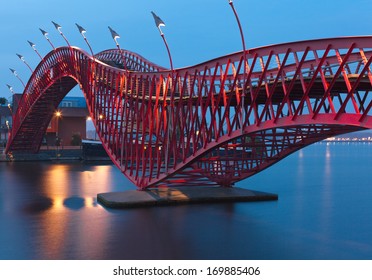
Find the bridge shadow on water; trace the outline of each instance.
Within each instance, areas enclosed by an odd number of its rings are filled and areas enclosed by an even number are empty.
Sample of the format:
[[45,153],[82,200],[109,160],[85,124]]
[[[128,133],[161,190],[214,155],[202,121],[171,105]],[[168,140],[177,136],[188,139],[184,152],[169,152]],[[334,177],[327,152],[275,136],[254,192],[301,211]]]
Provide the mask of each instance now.
[[38,196],[40,197],[35,197],[30,200],[31,201],[24,203],[26,204],[22,207],[22,211],[28,214],[36,214],[47,211],[51,208],[53,207],[53,201],[51,198],[43,196]]
[[[51,198],[43,196],[37,196],[30,198],[29,202],[24,202],[24,204],[21,208],[23,213],[30,214],[37,214],[51,210],[58,204],[58,200],[55,200]],[[96,198],[85,198],[76,196],[72,196],[64,199],[62,204],[64,208],[76,211],[82,210],[83,208],[87,207],[87,203],[90,203],[89,207],[97,207],[98,205]]]
[[85,199],[81,197],[74,196],[72,197],[67,198],[63,201],[63,205],[68,208],[72,210],[79,210],[85,207]]

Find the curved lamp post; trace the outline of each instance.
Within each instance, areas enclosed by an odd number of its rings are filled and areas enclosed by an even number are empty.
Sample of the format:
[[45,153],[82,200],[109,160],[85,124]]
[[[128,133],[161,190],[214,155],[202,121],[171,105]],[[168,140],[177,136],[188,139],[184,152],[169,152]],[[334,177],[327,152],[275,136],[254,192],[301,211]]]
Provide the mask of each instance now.
[[69,47],[71,47],[71,46],[67,39],[61,30],[62,28],[61,26],[53,21],[52,22],[56,29],[60,34],[66,42]]
[[25,85],[21,78],[20,78],[15,70],[11,68],[8,69],[13,73],[13,74],[22,84],[25,89]]
[[121,56],[123,61],[123,65],[125,70],[128,70],[126,64],[126,60],[121,48],[120,47],[119,43],[118,43],[117,39],[120,38],[120,35],[113,30],[109,25],[108,28],[110,31],[112,37],[115,42]]
[[[7,105],[11,115],[12,121],[13,124],[13,112],[10,102],[9,104],[9,99],[8,101],[8,105]],[[15,93],[12,86],[8,84],[6,84],[6,85],[11,93],[12,93],[13,96]],[[6,121],[6,123],[8,130],[9,135],[11,132],[10,126],[9,125],[9,121]]]
[[40,54],[37,50],[35,46],[36,46],[33,42],[29,41],[27,41],[35,52],[39,57],[42,61],[43,60],[42,56]]
[[32,74],[33,71],[29,64],[26,62],[23,56],[17,53],[18,54],[16,54],[23,63],[28,67]]
[[12,86],[8,84],[6,84],[6,85],[11,93],[14,95],[15,93]]
[[165,36],[161,29],[162,25],[164,28],[165,24],[161,19],[161,18],[156,15],[152,10],[151,12],[154,18],[156,27],[157,27],[159,31],[167,50],[169,59],[170,61],[170,65],[172,73],[172,77],[174,71],[172,58],[168,44],[165,38]]
[[229,4],[231,7],[236,19],[239,29],[242,43],[243,51],[243,61],[244,65],[243,74],[243,82],[241,106],[241,115],[242,113],[241,120],[241,129],[243,133],[244,119],[245,121],[244,113],[244,109],[246,85],[248,68],[247,65],[246,48],[244,35],[243,31],[238,14],[234,6],[233,1],[234,0],[229,0]]
[[55,47],[54,46],[48,37],[48,32],[47,32],[44,30],[40,28],[39,29],[43,35],[55,51]]
[[[11,93],[12,93],[13,96],[15,93],[12,86],[8,84],[6,84],[6,85]],[[12,115],[13,115],[13,112],[11,106],[9,102],[9,99],[8,101],[8,105],[7,105]]]
[[[173,62],[170,50],[164,34],[160,28],[165,26],[165,25],[164,21],[152,11],[150,12],[153,16],[155,23],[155,24],[159,31],[160,35],[162,38],[164,43],[167,50],[168,55],[170,63],[171,71],[171,77],[172,81],[174,77],[174,73]],[[169,150],[170,134],[172,123],[170,116],[167,119],[167,143],[165,151],[165,166],[166,174],[168,171],[168,164]],[[173,110],[173,104],[171,101],[171,110]],[[168,111],[165,107],[165,112],[168,113]],[[166,102],[165,101],[164,106],[166,106]],[[172,83],[169,84],[172,85]]]
[[94,58],[94,54],[92,48],[87,39],[85,35],[86,31],[84,28],[76,23],[75,23],[78,29],[80,34],[81,34],[89,48],[92,55]]

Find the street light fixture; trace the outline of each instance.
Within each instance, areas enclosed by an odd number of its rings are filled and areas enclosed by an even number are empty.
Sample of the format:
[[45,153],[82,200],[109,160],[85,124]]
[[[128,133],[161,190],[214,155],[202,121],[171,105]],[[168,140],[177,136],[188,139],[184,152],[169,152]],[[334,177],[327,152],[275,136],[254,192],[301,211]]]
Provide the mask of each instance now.
[[54,46],[48,37],[48,32],[47,32],[44,30],[40,28],[39,29],[43,35],[55,51],[55,47]]
[[231,7],[236,19],[239,29],[241,37],[243,50],[244,52],[244,57],[245,55],[246,48],[244,35],[243,31],[238,14],[235,8],[232,0],[229,0],[229,4]]
[[17,53],[18,54],[16,54],[23,63],[28,67],[31,72],[32,74],[33,72],[33,71],[29,64],[26,62],[23,56]]
[[159,31],[167,50],[169,59],[170,60],[170,64],[172,75],[173,78],[173,73],[174,71],[172,58],[168,44],[165,38],[165,36],[161,29],[162,26],[165,27],[165,23],[161,20],[161,18],[156,15],[152,10],[151,12],[154,18],[155,24]]
[[80,33],[84,39],[90,50],[93,57],[94,57],[94,54],[90,44],[89,43],[85,35],[86,31],[85,29],[76,23],[75,23]]
[[243,31],[238,14],[235,8],[232,0],[229,0],[229,4],[231,7],[236,19],[239,29],[242,43],[243,51],[243,60],[244,66],[243,71],[243,86],[242,90],[241,109],[241,128],[243,134],[244,118],[245,120],[244,113],[245,93],[246,87],[247,75],[248,69],[246,53],[246,48],[244,35]]
[[61,111],[57,110],[55,113],[56,121],[56,141],[59,141],[58,137],[59,127],[59,120],[62,115]]
[[109,29],[112,37],[115,42],[117,47],[120,49],[119,43],[118,43],[117,39],[120,38],[120,35],[109,26],[108,27]]
[[[165,24],[163,20],[152,11],[150,12],[153,16],[155,23],[155,24],[159,31],[160,35],[162,38],[164,43],[167,50],[168,55],[170,63],[171,71],[171,77],[172,81],[174,77],[174,71],[172,58],[170,50],[164,34],[162,31],[161,27],[165,27]],[[171,125],[171,120],[170,115],[167,119],[167,140],[165,154],[165,166],[166,174],[168,171],[168,162],[169,150],[170,134],[172,123]],[[171,103],[171,110],[173,110],[173,103]],[[168,111],[165,107],[166,113],[168,112]]]
[[27,41],[35,52],[39,57],[41,60],[43,59],[39,52],[37,50],[35,46],[36,46],[33,42],[29,41]]
[[11,93],[14,95],[15,93],[12,86],[8,84],[6,84],[6,85]]
[[112,37],[115,42],[121,56],[123,61],[124,69],[127,70],[126,64],[126,60],[121,48],[120,47],[119,43],[118,43],[117,39],[120,38],[120,35],[113,30],[109,25],[108,27],[109,29]]
[[[15,93],[12,86],[8,84],[6,84],[6,85],[11,93],[14,95]],[[12,107],[11,109],[11,105],[12,104],[8,103],[8,107],[10,112],[12,113],[10,114],[13,114]],[[9,99],[8,97],[8,101],[9,103]]]
[[52,21],[52,22],[56,29],[60,34],[66,42],[69,47],[71,47],[71,46],[67,39],[61,30],[62,27],[58,24],[56,22]]
[[25,89],[25,87],[26,87],[24,83],[21,78],[20,78],[15,70],[11,68],[9,68],[9,69],[17,79],[21,82]]

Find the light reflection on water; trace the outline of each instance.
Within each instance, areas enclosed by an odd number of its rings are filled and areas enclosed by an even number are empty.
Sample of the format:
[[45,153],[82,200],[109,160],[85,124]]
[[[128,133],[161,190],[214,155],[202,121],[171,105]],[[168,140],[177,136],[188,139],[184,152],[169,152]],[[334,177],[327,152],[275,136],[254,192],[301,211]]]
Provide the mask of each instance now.
[[371,181],[372,145],[356,144],[316,144],[290,156],[278,164],[241,183],[237,186],[280,194],[278,202],[236,203],[116,210],[106,209],[96,202],[96,194],[100,192],[120,191],[134,188],[113,165],[87,165],[80,163],[0,163],[0,217],[1,221],[0,240],[0,259],[340,259],[372,259],[372,190]]

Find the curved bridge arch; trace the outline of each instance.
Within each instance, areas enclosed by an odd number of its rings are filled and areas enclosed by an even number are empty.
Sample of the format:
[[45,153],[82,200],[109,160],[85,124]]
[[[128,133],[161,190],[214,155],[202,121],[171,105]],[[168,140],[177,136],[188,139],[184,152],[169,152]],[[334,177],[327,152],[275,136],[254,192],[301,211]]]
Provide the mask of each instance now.
[[370,67],[372,60],[372,36],[363,36],[305,41],[262,47],[247,51],[246,56],[241,52],[218,58],[192,67],[177,69],[173,72],[150,62],[137,54],[122,50],[107,50],[93,57],[78,48],[61,47],[49,53],[37,67],[29,80],[18,108],[6,151],[38,151],[43,135],[55,109],[66,94],[78,83],[85,96],[90,114],[104,147],[115,164],[136,186],[142,189],[167,184],[195,185],[206,184],[231,185],[264,169],[304,146],[338,134],[364,129],[372,128],[372,118],[370,112],[372,105],[372,73]]

